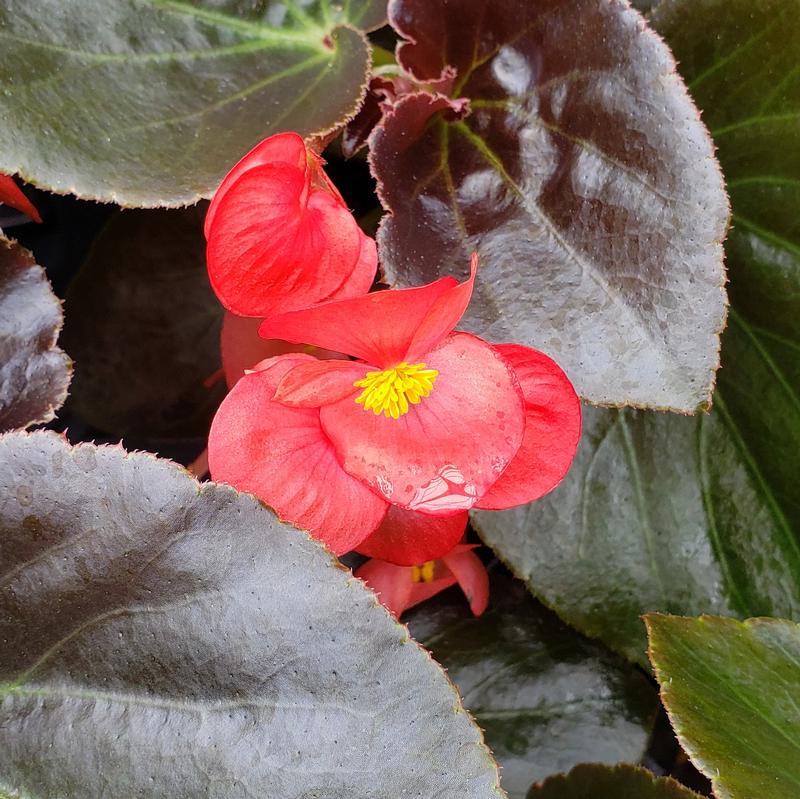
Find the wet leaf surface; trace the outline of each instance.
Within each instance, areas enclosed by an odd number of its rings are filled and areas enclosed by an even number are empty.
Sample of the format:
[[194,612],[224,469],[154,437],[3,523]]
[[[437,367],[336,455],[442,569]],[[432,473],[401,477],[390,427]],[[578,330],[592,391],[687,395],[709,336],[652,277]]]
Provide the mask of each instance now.
[[463,324],[495,342],[513,341],[540,348],[560,363],[583,396],[590,401],[692,411],[707,404],[718,362],[719,334],[724,317],[722,242],[728,219],[727,200],[710,139],[682,83],[669,50],[627,3],[571,0],[427,3],[422,0],[397,0],[390,5],[391,24],[410,40],[401,46],[398,60],[421,80],[436,79],[447,65],[458,73],[449,96],[469,99],[469,115],[438,110],[441,103],[422,93],[400,100],[371,138],[371,161],[389,212],[378,235],[382,261],[390,281],[404,285],[424,283],[444,274],[465,276],[473,249],[482,255],[477,291]]
[[[576,627],[644,663],[645,637],[639,615],[650,610],[695,615],[703,612],[744,617],[764,615],[800,619],[800,498],[796,485],[800,461],[800,153],[800,77],[795,66],[800,43],[799,3],[706,0],[702,2],[663,3],[654,19],[674,48],[688,82],[719,145],[719,154],[732,192],[734,228],[726,245],[733,307],[723,340],[722,361],[712,414],[690,419],[675,416],[585,409],[583,438],[575,465],[561,486],[545,499],[524,508],[476,517],[485,539],[548,605]],[[717,31],[714,50],[707,46],[711,25]]]
[[530,784],[587,760],[608,763],[640,760],[644,753],[658,702],[653,687],[640,671],[562,624],[555,616],[525,594],[522,583],[496,576],[492,582],[490,607],[480,619],[471,617],[463,599],[454,590],[404,616],[413,636],[426,646],[460,690],[466,707],[484,730],[486,741],[501,766],[502,786],[511,799],[524,799]]

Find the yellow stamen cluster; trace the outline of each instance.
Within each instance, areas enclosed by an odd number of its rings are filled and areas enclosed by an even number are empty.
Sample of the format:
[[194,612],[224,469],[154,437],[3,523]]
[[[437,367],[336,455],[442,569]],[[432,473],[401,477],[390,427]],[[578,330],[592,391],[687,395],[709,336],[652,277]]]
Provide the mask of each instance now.
[[434,577],[434,561],[428,561],[419,566],[412,566],[411,577],[414,583],[422,582],[429,583],[433,581]]
[[364,389],[356,399],[356,403],[361,404],[364,410],[372,410],[375,415],[383,413],[386,417],[397,419],[408,412],[410,404],[418,404],[422,398],[430,394],[434,381],[438,374],[437,370],[427,369],[425,363],[411,364],[403,362],[390,369],[368,372],[364,378],[355,382],[354,386]]

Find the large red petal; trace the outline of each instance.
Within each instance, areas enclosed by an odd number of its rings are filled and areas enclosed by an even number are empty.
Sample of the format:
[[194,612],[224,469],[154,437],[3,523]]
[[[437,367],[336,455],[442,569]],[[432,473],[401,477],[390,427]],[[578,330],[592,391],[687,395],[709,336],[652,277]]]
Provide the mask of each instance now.
[[472,551],[473,547],[469,546],[459,546],[443,558],[443,562],[454,576],[465,595],[475,616],[480,616],[485,610],[488,604],[489,594],[489,580],[487,571],[479,557]]
[[525,400],[526,427],[522,445],[506,470],[475,506],[483,509],[500,510],[533,501],[553,489],[566,474],[576,452],[581,430],[581,411],[580,402],[571,383],[559,366],[550,358],[537,350],[514,344],[503,344],[495,347],[513,368],[520,382]]
[[0,204],[5,204],[25,214],[38,223],[43,222],[37,210],[9,175],[0,175]]
[[324,299],[341,286],[360,262],[362,234],[350,212],[328,193],[310,189],[307,174],[287,163],[252,168],[239,177],[222,198],[209,233],[207,249],[208,270],[212,286],[225,307],[242,316],[264,316],[281,311],[306,308]]
[[352,397],[321,408],[320,416],[323,427],[334,444],[346,471],[362,480],[394,504],[434,515],[446,515],[471,508],[496,481],[518,449],[523,437],[525,421],[522,393],[513,371],[494,349],[480,339],[465,333],[455,333],[426,357],[426,366],[439,372],[431,393],[398,419],[377,416],[358,405]]
[[359,237],[360,248],[358,258],[351,274],[345,278],[343,282],[325,301],[330,301],[362,296],[368,293],[376,277],[378,259],[376,243],[374,239],[368,236],[359,229],[360,239]]
[[297,362],[311,357],[300,355],[285,355],[277,357],[270,368],[247,375],[237,383],[218,409],[209,434],[209,467],[213,479],[252,493],[274,508],[280,517],[306,530],[327,544],[334,553],[341,554],[352,549],[377,528],[387,509],[387,503],[342,469],[331,444],[321,429],[318,410],[285,407],[271,400],[275,389],[284,372]]
[[287,132],[271,136],[260,143],[239,160],[235,166],[230,170],[215,193],[207,212],[204,227],[205,237],[209,236],[210,228],[222,198],[228,191],[232,185],[242,174],[256,166],[278,163],[286,163],[304,171],[307,169],[307,152],[305,142],[297,133]]
[[364,555],[397,564],[410,566],[439,558],[451,551],[462,537],[468,521],[468,513],[464,512],[449,516],[436,517],[407,510],[391,505],[380,526],[364,541],[357,546],[358,552]]
[[404,360],[417,331],[424,322],[428,313],[445,293],[459,287],[454,278],[444,278],[423,287],[382,291],[355,298],[330,302],[305,310],[277,315],[265,320],[259,332],[262,337],[308,342],[358,357],[380,368],[392,367]]
[[298,363],[285,374],[278,385],[273,400],[294,407],[319,408],[323,405],[329,404],[361,391],[354,386],[355,381],[363,378],[365,367],[363,363],[340,360],[329,360],[325,361]]
[[423,357],[445,339],[454,328],[465,312],[472,296],[478,263],[477,253],[473,253],[471,260],[471,273],[468,280],[443,293],[433,304],[415,332],[404,360],[415,360],[419,357]]

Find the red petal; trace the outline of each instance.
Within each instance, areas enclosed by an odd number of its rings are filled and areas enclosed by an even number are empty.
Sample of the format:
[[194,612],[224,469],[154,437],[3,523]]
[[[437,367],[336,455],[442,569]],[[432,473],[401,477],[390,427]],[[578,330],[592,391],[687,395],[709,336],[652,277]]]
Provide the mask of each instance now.
[[211,226],[221,200],[233,184],[240,176],[253,167],[275,163],[287,163],[303,171],[307,170],[307,151],[304,141],[297,133],[287,132],[274,135],[264,140],[244,156],[228,173],[218,188],[208,209],[204,226],[205,237],[208,239]]
[[0,203],[5,204],[25,214],[38,223],[43,222],[37,210],[9,175],[0,175]]
[[374,559],[368,561],[355,571],[355,576],[365,581],[369,587],[377,593],[382,604],[398,617],[406,610],[432,597],[456,583],[456,579],[447,569],[439,570],[445,573],[430,582],[413,582],[411,568],[392,564],[380,560]]
[[444,517],[436,517],[407,510],[391,505],[380,526],[364,541],[358,545],[357,550],[361,554],[397,564],[410,566],[439,558],[451,551],[462,537],[468,520],[468,513],[464,512]]
[[364,364],[352,361],[333,360],[299,363],[285,374],[278,385],[273,400],[292,407],[319,408],[323,405],[338,401],[347,396],[353,395],[361,391],[354,386],[354,382],[363,378],[365,370]]
[[518,449],[523,437],[525,421],[522,393],[513,371],[494,349],[480,339],[465,333],[455,333],[426,357],[426,366],[439,372],[431,393],[397,420],[366,411],[351,398],[323,407],[320,416],[323,428],[335,446],[346,471],[362,480],[395,504],[434,515],[446,515],[469,509],[496,481]]
[[[287,163],[252,168],[237,179],[220,201],[208,239],[207,254],[209,277],[216,293],[225,307],[242,316],[264,316],[281,311],[306,308],[324,299],[340,288],[361,262],[362,234],[350,212],[328,193],[310,189],[308,174]],[[264,336],[268,338],[284,338],[280,336]]]
[[378,560],[369,560],[355,571],[354,575],[365,582],[378,596],[381,603],[398,618],[409,606],[411,591],[413,585],[410,567],[401,567]]
[[[426,344],[437,339],[443,340],[458,320],[452,320],[453,312],[447,313],[448,308],[461,308],[467,283],[459,285],[453,278],[446,277],[422,287],[382,291],[351,299],[326,303],[317,307],[291,313],[284,313],[265,320],[259,332],[264,338],[281,338],[292,341],[306,341],[358,357],[380,368],[391,367],[407,359],[410,348],[418,338]],[[453,322],[448,330],[443,330],[443,324]]]
[[457,547],[449,554],[443,557],[444,563],[454,576],[465,595],[475,616],[480,616],[485,610],[488,604],[489,594],[489,581],[488,574],[480,558],[472,551],[472,547]]
[[536,350],[516,344],[503,344],[495,347],[513,368],[521,384],[525,402],[526,425],[522,445],[507,469],[476,506],[483,509],[500,510],[533,501],[554,488],[566,474],[576,452],[581,430],[581,411],[580,402],[571,383],[559,366],[551,358]]
[[471,259],[471,273],[467,281],[442,294],[431,307],[415,333],[404,360],[415,360],[422,357],[444,340],[454,328],[465,312],[472,296],[478,263],[477,253],[473,253]]
[[334,553],[341,554],[352,549],[377,528],[387,509],[386,503],[361,483],[342,470],[331,444],[321,430],[318,410],[289,408],[272,401],[275,389],[284,372],[299,361],[311,359],[303,355],[285,355],[277,357],[269,368],[246,376],[237,383],[218,409],[209,434],[209,465],[213,479],[252,493],[274,508],[280,517],[306,530],[327,544]]
[[406,609],[410,608],[427,600],[456,584],[457,580],[447,569],[442,569],[443,576],[435,578],[432,582],[422,582],[412,583],[411,593]]
[[362,296],[368,293],[375,279],[378,261],[376,241],[359,230],[360,238],[360,248],[358,258],[351,274],[345,278],[343,284],[332,293],[325,301],[330,301]]

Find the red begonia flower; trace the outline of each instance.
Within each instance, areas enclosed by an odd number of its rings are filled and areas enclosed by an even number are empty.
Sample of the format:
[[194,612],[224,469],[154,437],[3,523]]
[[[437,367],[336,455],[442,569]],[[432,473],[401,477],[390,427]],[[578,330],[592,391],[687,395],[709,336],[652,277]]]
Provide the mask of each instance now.
[[[468,303],[475,276],[475,262],[470,279],[462,284],[447,278],[417,289],[393,290],[327,303],[265,319],[259,330],[267,338],[303,342],[355,355],[362,360],[320,359],[286,354],[266,361],[267,369],[240,380],[220,407],[208,440],[212,477],[250,491],[339,552],[347,545],[367,555],[404,566],[436,559],[451,548],[463,533],[467,510],[475,506],[498,508],[523,503],[551,489],[566,472],[575,450],[580,426],[580,406],[574,391],[557,365],[540,352],[515,345],[492,346],[474,336],[452,331]],[[285,457],[301,445],[291,413],[313,432],[314,446],[379,501],[362,515],[348,505],[353,501],[352,485],[342,492],[320,482],[322,473],[306,470],[287,489],[280,484],[275,452]],[[352,526],[343,530],[344,516]],[[313,503],[320,506],[312,518]]]
[[260,328],[261,336],[308,342],[357,356],[363,361],[301,363],[288,372],[276,391],[275,400],[293,407],[320,407],[321,424],[346,471],[362,481],[394,505],[433,515],[447,515],[472,508],[497,480],[521,446],[525,425],[523,394],[514,371],[493,347],[473,335],[452,332],[469,301],[477,267],[474,260],[471,278],[462,285],[446,278],[420,288],[385,291],[267,318]]
[[41,218],[37,210],[9,175],[0,175],[0,204],[5,204],[25,214],[38,223],[42,222]]
[[253,493],[273,508],[279,517],[315,534],[337,555],[350,551],[379,525],[387,510],[387,503],[363,484],[342,469],[331,443],[321,428],[318,409],[288,407],[272,401],[276,386],[285,372],[297,363],[314,360],[310,355],[289,354],[267,360],[260,369],[240,379],[218,409],[209,434],[208,457],[209,469],[213,479],[233,485],[239,490]]
[[459,584],[466,597],[475,616],[480,616],[488,605],[489,581],[485,568],[479,558],[471,551],[475,545],[458,545],[440,559],[413,566],[400,566],[374,559],[368,561],[355,571],[355,575],[361,579],[378,594],[380,601],[397,617],[410,608],[432,597],[455,584]]
[[365,294],[371,286],[377,266],[375,241],[362,232],[336,189],[324,173],[321,158],[307,148],[301,137],[293,133],[283,133],[269,138],[248,153],[229,173],[214,196],[206,217],[207,259],[211,284],[225,307],[239,316],[263,317],[275,312],[305,308],[322,301]]

